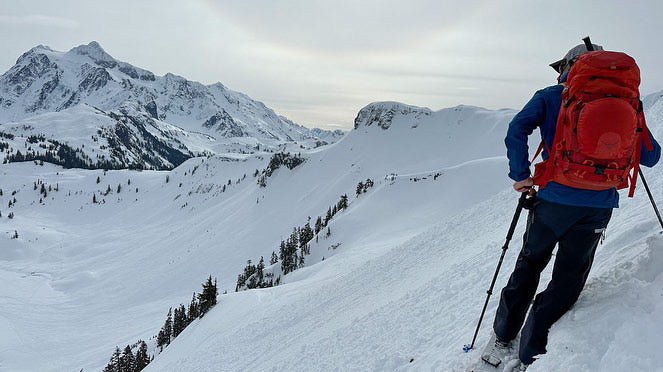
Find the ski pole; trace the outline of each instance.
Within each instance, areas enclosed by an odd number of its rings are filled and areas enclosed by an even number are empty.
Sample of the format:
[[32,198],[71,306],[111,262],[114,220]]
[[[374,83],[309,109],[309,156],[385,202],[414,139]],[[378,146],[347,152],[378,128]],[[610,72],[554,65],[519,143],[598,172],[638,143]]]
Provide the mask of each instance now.
[[660,224],[663,229],[663,219],[662,219],[656,204],[649,188],[641,168],[640,170],[639,168],[639,174],[640,178],[642,181],[651,203]]
[[520,216],[530,191],[527,191],[522,193],[518,201],[518,204],[509,229],[507,235],[506,240],[503,246],[501,255],[489,289],[487,291],[487,295],[471,344],[464,345],[463,349],[466,353],[473,349],[480,327],[486,311],[489,300],[493,292],[494,286],[503,262],[509,243],[512,238]]

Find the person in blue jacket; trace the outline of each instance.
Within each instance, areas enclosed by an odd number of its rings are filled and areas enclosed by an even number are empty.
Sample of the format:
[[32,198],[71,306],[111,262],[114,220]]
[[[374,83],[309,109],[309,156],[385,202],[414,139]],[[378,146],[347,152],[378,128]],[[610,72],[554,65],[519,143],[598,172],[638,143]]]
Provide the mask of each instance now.
[[[507,285],[503,288],[493,327],[494,334],[481,356],[484,361],[496,365],[517,346],[512,344],[520,331],[520,341],[518,351],[520,366],[515,369],[523,371],[535,360],[536,355],[545,353],[549,329],[577,300],[584,286],[591,267],[596,249],[612,215],[612,209],[618,207],[619,195],[615,188],[602,191],[583,190],[551,182],[537,194],[535,205],[529,215],[523,246]],[[513,187],[516,192],[525,192],[533,186],[528,157],[528,137],[539,127],[542,140],[548,148],[552,148],[561,101],[561,95],[570,67],[579,56],[587,51],[586,46],[582,44],[573,48],[560,60],[550,65],[559,73],[558,84],[539,90],[510,123],[505,140],[510,171],[508,176],[515,181]],[[535,296],[541,273],[548,264],[556,244],[558,247],[551,280],[544,291]],[[643,144],[640,162],[643,166],[652,167],[657,163],[661,154],[660,146],[652,136],[653,151],[647,151]],[[544,149],[543,158],[547,160],[548,154]],[[600,46],[594,45],[595,50],[604,50]],[[526,314],[532,302],[531,310]]]

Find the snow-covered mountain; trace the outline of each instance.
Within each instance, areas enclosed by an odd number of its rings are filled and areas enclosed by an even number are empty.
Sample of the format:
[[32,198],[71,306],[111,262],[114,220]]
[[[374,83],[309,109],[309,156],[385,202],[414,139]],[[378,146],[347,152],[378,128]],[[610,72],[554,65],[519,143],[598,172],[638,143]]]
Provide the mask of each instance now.
[[274,150],[288,143],[309,148],[335,142],[344,133],[308,129],[278,115],[262,103],[227,88],[220,83],[205,85],[171,74],[162,77],[113,58],[95,41],[64,52],[55,51],[45,46],[38,46],[23,54],[12,68],[0,76],[0,135],[4,136],[7,149],[1,157],[9,160],[38,159],[54,161],[66,166],[84,166],[94,168],[117,168],[138,167],[148,169],[170,169],[189,157],[209,153],[250,153],[259,150]]
[[[0,281],[0,323],[6,331],[0,337],[0,367],[10,371],[102,370],[115,348],[146,339],[151,354],[158,354],[145,371],[404,371],[462,371],[479,356],[461,352],[462,345],[470,341],[517,199],[506,176],[503,137],[514,110],[492,111],[466,105],[435,111],[396,103],[373,103],[358,112],[355,128],[336,144],[301,151],[296,167],[272,167],[278,155],[266,152],[191,158],[171,171],[92,170],[66,169],[48,164],[16,163],[0,165]],[[655,352],[663,331],[656,317],[663,305],[663,241],[644,192],[640,189],[633,200],[622,200],[600,248],[586,289],[575,309],[551,331],[549,352],[531,367],[532,371],[590,371],[661,370],[663,359]],[[343,194],[348,196],[348,207],[337,211],[324,230],[311,240],[303,267],[282,276],[280,262],[264,268],[281,276],[280,286],[235,292],[235,282],[249,260],[268,259],[296,228],[324,216]],[[218,304],[201,319],[195,320],[159,354],[154,339],[170,308],[187,302],[209,274],[219,279]],[[652,96],[646,100],[649,125],[657,138],[663,137],[663,101]],[[663,172],[658,168],[644,170],[656,199],[663,200]],[[497,285],[503,285],[520,246],[518,239],[513,240]],[[491,324],[485,320],[478,343],[486,342]],[[498,296],[493,296],[487,314],[494,314]],[[358,188],[370,178],[373,187]],[[516,234],[524,233],[524,217]]]

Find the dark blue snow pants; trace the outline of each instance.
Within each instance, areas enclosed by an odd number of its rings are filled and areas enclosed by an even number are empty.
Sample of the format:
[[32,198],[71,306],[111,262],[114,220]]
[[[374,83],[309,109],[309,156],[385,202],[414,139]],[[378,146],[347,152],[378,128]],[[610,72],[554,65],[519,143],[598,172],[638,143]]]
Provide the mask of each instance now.
[[[549,328],[564,314],[570,309],[577,300],[586,282],[600,238],[612,215],[612,209],[571,206],[538,200],[533,210],[529,213],[527,229],[524,235],[524,244],[508,282],[501,292],[501,297],[494,324],[494,330],[498,339],[505,341],[513,340],[521,330],[519,356],[522,363],[531,364],[534,360],[534,356],[545,353]],[[548,264],[556,243],[558,248],[552,274],[552,278],[546,289],[536,296],[524,326],[525,316],[535,294],[540,278],[540,274]]]

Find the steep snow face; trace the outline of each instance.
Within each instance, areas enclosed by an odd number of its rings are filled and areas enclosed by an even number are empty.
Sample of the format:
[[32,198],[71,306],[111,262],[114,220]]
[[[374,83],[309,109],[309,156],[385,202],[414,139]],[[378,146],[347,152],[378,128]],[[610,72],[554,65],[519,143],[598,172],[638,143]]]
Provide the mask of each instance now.
[[[219,305],[198,323],[188,329],[148,367],[147,371],[212,370],[241,370],[250,369],[280,371],[338,370],[359,371],[464,371],[480,357],[476,351],[465,354],[460,348],[470,341],[497,262],[517,197],[500,171],[507,169],[504,158],[481,159],[444,169],[438,178],[415,175],[389,177],[365,198],[359,197],[333,226],[343,249],[331,258],[290,275],[283,286],[221,296]],[[641,187],[633,200],[623,195],[622,208],[616,209],[605,240],[599,249],[586,288],[576,306],[551,329],[548,351],[527,371],[588,371],[663,370],[663,360],[657,348],[663,340],[663,328],[657,318],[663,306],[663,241],[660,228],[644,191]],[[657,138],[663,137],[663,100],[649,96],[648,124]],[[663,200],[663,174],[660,167],[644,170],[656,200]],[[497,289],[504,285],[520,248],[520,239],[513,240],[497,283]],[[496,291],[490,302],[477,345],[487,342],[500,293]],[[399,123],[395,120],[386,131],[379,128],[370,134],[390,136]],[[333,148],[342,148],[355,138],[352,133]],[[515,237],[525,232],[525,218],[521,218]],[[550,278],[550,266],[543,274],[540,290]],[[464,128],[480,138],[474,125],[466,124]],[[444,128],[453,122],[437,122]],[[502,150],[494,142],[491,151]],[[459,140],[459,148],[468,144]]]
[[[221,291],[233,292],[237,277],[249,259],[256,263],[262,255],[267,260],[296,226],[303,226],[311,216],[312,223],[347,193],[352,207],[337,214],[330,226],[331,236],[321,235],[306,258],[306,266],[345,262],[335,257],[354,251],[372,257],[371,252],[406,240],[428,226],[504,187],[500,128],[504,128],[511,114],[471,108],[432,115],[413,129],[404,116],[388,130],[365,128],[353,131],[338,143],[308,151],[289,144],[282,149],[300,154],[306,161],[291,170],[284,167],[274,171],[261,188],[254,171],[266,168],[272,153],[238,154],[191,159],[169,172],[154,172],[65,170],[45,164],[42,168],[31,163],[1,165],[2,210],[0,244],[8,248],[1,253],[3,279],[7,283],[0,299],[15,296],[14,287],[43,293],[45,306],[33,307],[20,295],[12,307],[0,306],[0,318],[11,324],[21,337],[6,335],[1,341],[22,344],[21,350],[42,350],[23,368],[18,354],[2,362],[14,370],[38,370],[101,369],[116,346],[151,338],[158,330],[169,307],[190,301],[192,291],[199,291],[199,282],[210,274],[218,278]],[[285,286],[302,281],[306,267],[281,278]],[[478,140],[465,132],[487,133],[472,152],[456,151]],[[376,185],[357,198],[357,184],[371,178]],[[45,198],[33,185],[41,180],[49,193]],[[485,188],[482,181],[488,175],[498,180]],[[471,191],[471,200],[450,196]],[[20,238],[11,239],[15,229]],[[269,270],[279,272],[279,264]]]
[[[303,147],[313,147],[337,141],[343,133],[310,130],[275,114],[273,110],[241,93],[233,91],[218,83],[207,86],[172,74],[159,77],[148,71],[114,59],[96,42],[74,48],[67,52],[59,52],[43,46],[38,46],[23,54],[14,66],[0,77],[0,133],[10,122],[26,128],[33,127],[35,115],[65,111],[75,106],[86,105],[94,107],[96,114],[103,116],[110,112],[116,113],[128,104],[134,106],[140,112],[147,112],[152,119],[180,129],[194,136],[196,132],[205,134],[212,141],[195,144],[206,150],[216,152],[253,152],[258,148],[275,149],[285,142],[296,142]],[[24,135],[42,135],[54,140],[63,141],[48,129],[47,121],[36,131],[23,130]],[[72,139],[68,144],[73,148],[80,148],[88,159],[97,156],[81,148],[87,133],[82,133],[78,140]],[[174,149],[186,153],[201,153],[184,145]],[[153,168],[154,164],[147,162],[146,169]],[[180,164],[172,159],[168,159],[171,164]],[[96,117],[95,122],[107,120]],[[119,166],[129,166],[119,161]],[[139,114],[138,121],[145,120]],[[61,123],[67,119],[57,118]],[[30,125],[24,122],[30,118]],[[71,111],[63,117],[71,116]],[[139,138],[141,133],[133,133]],[[117,148],[118,153],[125,149]]]

